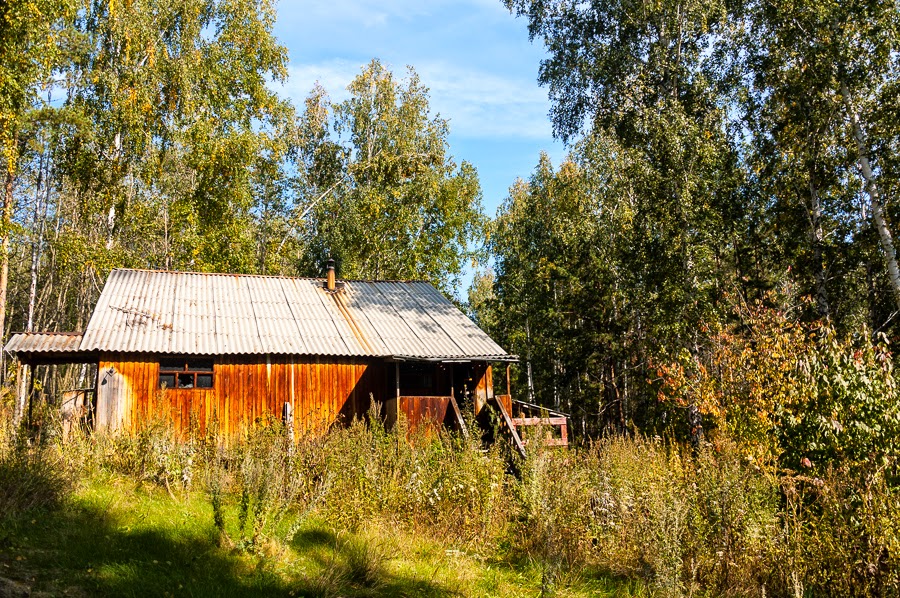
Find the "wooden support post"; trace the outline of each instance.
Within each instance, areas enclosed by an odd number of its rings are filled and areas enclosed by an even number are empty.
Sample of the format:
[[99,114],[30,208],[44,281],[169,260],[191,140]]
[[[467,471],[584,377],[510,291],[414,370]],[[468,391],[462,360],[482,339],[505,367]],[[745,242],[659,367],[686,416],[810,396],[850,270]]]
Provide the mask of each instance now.
[[452,411],[457,422],[460,427],[461,432],[464,438],[468,438],[468,430],[461,412],[457,403],[452,393],[449,400],[449,406]]
[[394,362],[394,372],[395,376],[394,395],[387,395],[384,401],[384,410],[382,415],[384,419],[385,426],[389,429],[395,425],[399,417],[400,378],[399,366],[399,362]]
[[506,388],[507,392],[506,394],[511,396],[511,379],[510,370],[511,366],[507,363],[506,370]]
[[26,412],[28,397],[30,366],[17,359],[16,375],[17,379],[16,392],[16,400],[14,412],[14,424],[19,425],[24,417]]

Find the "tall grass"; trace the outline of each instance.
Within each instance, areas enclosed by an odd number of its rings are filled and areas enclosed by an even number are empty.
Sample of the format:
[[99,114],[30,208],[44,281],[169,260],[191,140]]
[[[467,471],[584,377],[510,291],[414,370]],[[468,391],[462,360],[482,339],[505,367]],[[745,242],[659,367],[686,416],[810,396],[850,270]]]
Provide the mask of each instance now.
[[364,540],[368,529],[398,529],[494,560],[537,565],[544,594],[550,594],[574,580],[598,574],[632,580],[652,595],[669,596],[875,596],[900,595],[900,494],[878,469],[831,470],[820,478],[766,471],[747,458],[745,449],[725,439],[694,449],[655,438],[610,437],[583,448],[566,450],[533,448],[511,476],[507,454],[499,444],[485,450],[477,441],[438,431],[411,431],[402,423],[390,432],[373,416],[368,424],[362,421],[291,442],[278,421],[262,422],[225,446],[212,435],[178,438],[164,421],[150,422],[135,435],[71,435],[65,446],[57,434],[38,441],[6,425],[0,437],[0,510],[10,518],[32,509],[59,507],[73,487],[75,473],[82,477],[123,476],[165,489],[173,496],[201,493],[209,498],[210,524],[227,547],[264,557],[286,549],[307,520],[323,522],[336,532],[332,575],[317,580],[320,595],[339,595],[345,586],[376,589],[394,548],[376,540]]
[[12,425],[12,412],[0,406],[0,525],[37,510],[56,508],[64,501],[74,484],[73,470],[66,467],[60,453],[47,438],[31,439],[23,428],[17,428]]

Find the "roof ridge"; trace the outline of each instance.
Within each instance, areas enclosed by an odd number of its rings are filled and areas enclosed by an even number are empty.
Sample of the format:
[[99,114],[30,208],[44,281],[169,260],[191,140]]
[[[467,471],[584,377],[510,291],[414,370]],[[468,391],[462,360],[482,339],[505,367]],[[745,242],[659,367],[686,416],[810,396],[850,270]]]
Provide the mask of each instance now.
[[15,335],[50,335],[73,336],[83,336],[84,332],[70,331],[10,331],[10,336]]
[[[115,267],[111,271],[156,273],[163,274],[177,274],[211,276],[223,276],[257,278],[282,279],[299,280],[322,281],[326,280],[325,277],[311,277],[263,274],[219,272],[206,272],[175,270],[140,268],[135,268]],[[420,279],[373,279],[337,278],[342,282],[371,283],[421,283],[435,286],[428,281]]]

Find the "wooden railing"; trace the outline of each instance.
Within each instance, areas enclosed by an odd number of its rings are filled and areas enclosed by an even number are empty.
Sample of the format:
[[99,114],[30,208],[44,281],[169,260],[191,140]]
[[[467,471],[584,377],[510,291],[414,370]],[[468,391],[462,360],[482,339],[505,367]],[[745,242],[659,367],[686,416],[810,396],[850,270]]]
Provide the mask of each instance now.
[[498,409],[505,433],[509,436],[516,451],[523,457],[526,455],[524,443],[518,433],[510,415],[506,408],[503,401],[501,401],[497,395],[489,400],[489,404],[493,404]]
[[525,430],[532,429],[536,432],[541,431],[543,437],[542,442],[544,446],[568,446],[568,418],[566,414],[537,405],[511,399],[512,411],[518,416],[510,418],[512,423],[518,431],[524,445],[528,444],[530,440],[529,436],[533,434]]
[[[536,417],[523,417],[521,418],[512,418],[512,422],[517,428],[522,427],[546,427],[549,433],[544,436],[543,443],[546,446],[568,446],[567,425],[567,418],[563,417],[550,417],[546,418]],[[559,428],[559,437],[554,437],[550,431],[555,428]],[[523,433],[523,442],[526,446],[529,442],[528,435]]]

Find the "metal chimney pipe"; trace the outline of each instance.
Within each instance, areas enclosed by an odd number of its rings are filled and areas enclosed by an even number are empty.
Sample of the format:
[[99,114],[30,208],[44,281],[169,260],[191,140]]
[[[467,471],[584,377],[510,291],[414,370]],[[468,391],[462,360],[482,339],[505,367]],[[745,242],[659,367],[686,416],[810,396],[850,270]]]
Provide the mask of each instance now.
[[335,281],[335,270],[334,266],[335,262],[332,258],[329,258],[327,262],[327,290],[334,291],[336,286]]

